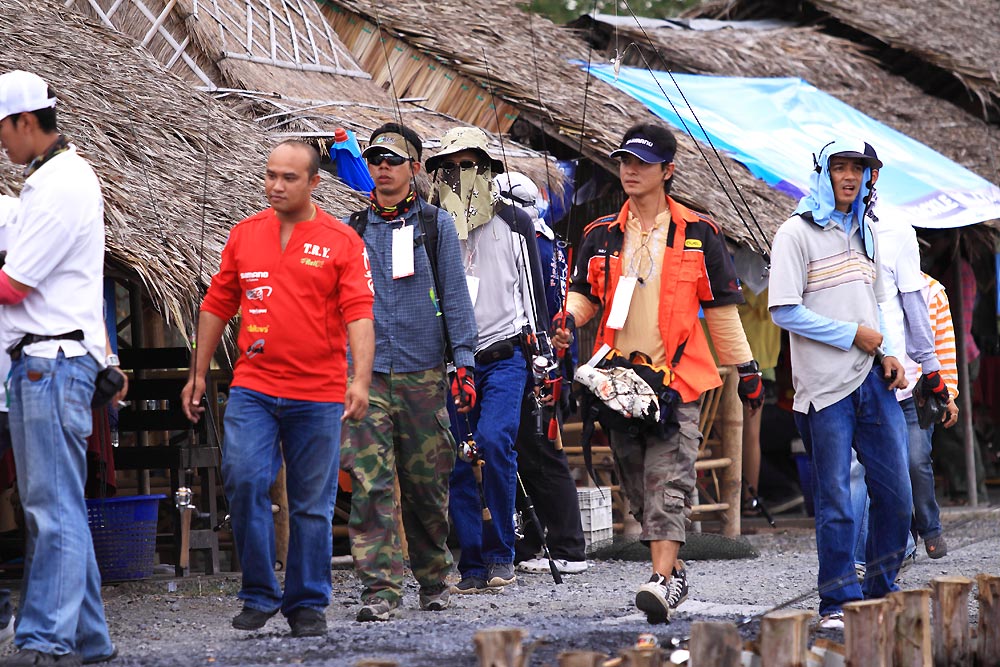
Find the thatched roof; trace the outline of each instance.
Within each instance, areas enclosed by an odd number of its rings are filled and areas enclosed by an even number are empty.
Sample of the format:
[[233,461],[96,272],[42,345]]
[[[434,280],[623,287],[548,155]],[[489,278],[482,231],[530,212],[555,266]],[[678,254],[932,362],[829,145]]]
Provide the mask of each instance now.
[[[910,0],[884,0],[877,2],[858,0],[809,0],[802,2],[787,0],[716,0],[693,10],[690,14],[719,17],[750,18],[777,16],[809,21],[832,19],[876,40],[895,51],[887,55],[887,66],[895,70],[900,67],[899,52],[948,73],[963,85],[983,106],[991,108],[992,119],[1000,118],[1000,7],[995,0],[962,0],[958,2],[914,2]],[[934,83],[927,81],[927,72],[913,72],[911,80],[933,92]]]
[[[229,103],[234,103],[274,136],[293,136],[328,144],[337,126],[355,130],[363,143],[377,126],[401,118],[418,132],[432,150],[446,130],[464,124],[445,115],[404,103],[399,109],[390,94],[378,84],[356,62],[313,0],[69,0],[70,5],[99,21],[131,36],[144,45],[165,67]],[[503,147],[511,155],[511,166],[544,183],[547,170],[540,154],[513,144]],[[559,182],[558,170],[549,168],[548,177]],[[494,137],[495,150],[500,151],[499,141]]]
[[[171,324],[190,331],[198,297],[198,283],[206,285],[217,268],[221,249],[234,222],[268,205],[263,197],[262,174],[270,146],[274,143],[253,123],[171,75],[130,39],[87,21],[76,12],[62,10],[62,0],[0,0],[0,71],[23,68],[40,74],[57,94],[60,129],[66,133],[95,168],[102,183],[106,207],[107,264],[110,268],[142,283],[154,304]],[[352,199],[343,186],[327,178],[317,191],[320,202],[326,209],[349,209]],[[15,195],[22,182],[19,170],[0,157],[3,189]]]
[[[798,77],[889,126],[923,143],[993,183],[1000,181],[995,149],[1000,146],[1000,127],[959,111],[951,103],[926,93],[901,77],[889,74],[858,46],[846,40],[825,34],[818,29],[790,26],[766,29],[738,29],[738,22],[717,30],[686,30],[667,23],[647,24],[642,31],[631,21],[598,18],[599,29],[612,50],[617,39],[619,51],[631,44],[622,63],[642,67],[643,61],[636,48],[641,48],[647,61],[655,68],[664,68],[660,56],[673,71],[728,76],[755,77]],[[658,54],[648,45],[647,36],[652,40]],[[579,24],[585,26],[590,17],[584,17]],[[983,150],[992,145],[994,150]]]
[[[431,3],[420,0],[398,0],[392,4],[357,0],[320,0],[325,12],[343,16],[331,19],[346,44],[377,82],[386,79],[391,69],[400,96],[422,96],[429,88],[434,95],[424,104],[448,103],[450,96],[439,92],[460,93],[441,82],[459,75],[479,86],[466,96],[490,95],[489,88],[494,88],[496,106],[507,104],[519,114],[511,132],[518,133],[521,121],[545,132],[552,152],[558,143],[563,153],[582,155],[617,173],[607,153],[616,148],[624,131],[636,121],[653,119],[652,114],[624,92],[589,77],[569,59],[598,62],[605,58],[592,53],[576,33],[525,11],[512,0],[480,4],[455,0],[443,0]],[[748,233],[691,140],[680,135],[676,193],[715,215],[731,238],[747,239]],[[770,235],[790,209],[793,202],[750,176],[737,163],[725,160],[746,199]],[[389,56],[398,66],[386,67],[386,58],[376,50],[379,23],[392,51],[400,42],[412,51]],[[354,34],[374,35],[367,41],[346,37],[342,23],[360,24]],[[422,69],[403,70],[404,60],[423,57]],[[405,70],[410,76],[395,76]],[[584,126],[584,142],[579,139]]]

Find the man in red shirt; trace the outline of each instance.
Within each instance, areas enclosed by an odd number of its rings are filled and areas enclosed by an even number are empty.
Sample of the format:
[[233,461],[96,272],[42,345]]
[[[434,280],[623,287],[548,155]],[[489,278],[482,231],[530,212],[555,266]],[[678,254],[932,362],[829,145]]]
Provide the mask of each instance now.
[[[317,153],[303,142],[285,141],[273,150],[266,165],[265,190],[272,207],[238,223],[231,231],[217,272],[200,309],[196,362],[182,396],[184,411],[195,422],[203,412],[204,376],[227,323],[239,311],[241,315],[236,363],[224,423],[223,478],[243,574],[243,609],[232,621],[234,629],[259,630],[279,609],[287,618],[294,637],[326,634],[325,610],[331,595],[332,511],[339,465],[340,422],[345,419],[359,419],[366,414],[374,348],[372,279],[364,244],[354,231],[317,207],[310,196],[319,182]],[[275,543],[269,491],[284,458],[291,525],[284,594],[274,574]],[[353,381],[347,386],[346,342],[352,351]]]

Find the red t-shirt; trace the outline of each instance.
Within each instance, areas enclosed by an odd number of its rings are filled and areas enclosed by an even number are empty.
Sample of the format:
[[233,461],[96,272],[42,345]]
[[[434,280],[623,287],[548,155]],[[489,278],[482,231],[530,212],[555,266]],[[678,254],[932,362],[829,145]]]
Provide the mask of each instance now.
[[271,208],[239,222],[232,230],[222,254],[219,272],[214,276],[201,308],[227,321],[240,310],[242,314],[238,343],[240,355],[236,363],[232,385],[283,398],[327,402],[343,402],[346,385],[346,323],[361,319],[372,319],[374,295],[370,267],[363,242],[349,226],[317,208],[315,219],[297,223],[283,253],[280,246],[280,222]]

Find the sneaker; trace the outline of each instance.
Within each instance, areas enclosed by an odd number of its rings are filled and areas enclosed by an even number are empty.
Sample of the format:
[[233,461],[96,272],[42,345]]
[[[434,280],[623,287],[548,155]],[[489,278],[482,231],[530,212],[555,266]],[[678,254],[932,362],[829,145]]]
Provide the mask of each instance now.
[[822,616],[819,623],[819,627],[823,629],[844,629],[844,613],[841,611],[836,611]]
[[485,580],[479,577],[471,576],[467,577],[463,577],[459,583],[451,587],[450,592],[458,594],[475,594],[487,591],[487,584]]
[[0,648],[6,645],[13,640],[15,632],[14,628],[15,624],[15,618],[12,614],[6,625],[0,628]]
[[399,601],[390,601],[384,598],[378,597],[374,597],[365,602],[357,614],[356,621],[361,622],[388,621],[392,615],[392,613],[399,605]]
[[650,624],[669,623],[670,619],[671,607],[669,603],[670,591],[670,584],[662,575],[654,572],[649,581],[639,587],[635,599],[635,606],[647,614],[647,620]]
[[316,609],[305,607],[301,607],[294,610],[289,614],[288,619],[292,637],[303,637],[324,636],[327,632],[327,623],[325,615],[322,611]]
[[488,587],[502,587],[514,583],[516,576],[514,572],[514,567],[512,563],[495,563],[488,565],[486,581]]
[[[517,565],[517,570],[529,573],[540,574],[548,574],[551,572],[548,559],[543,558],[535,558],[523,561]],[[590,565],[585,561],[570,561],[562,559],[553,559],[557,569],[562,574],[576,574],[581,573],[587,570]]]
[[938,559],[947,555],[947,544],[942,534],[938,534],[937,536],[924,540],[925,548],[928,557],[932,559]]
[[688,598],[688,587],[686,579],[686,569],[683,568],[679,570],[675,567],[672,572],[670,580],[668,585],[669,589],[669,594],[667,600],[671,609],[674,610]]
[[277,613],[278,609],[269,612],[259,610],[244,606],[243,610],[236,616],[232,619],[232,627],[239,630],[244,630],[248,631],[257,630],[263,627],[269,619]]
[[4,666],[21,667],[52,666],[67,667],[78,667],[82,664],[79,656],[75,653],[71,653],[60,655],[45,653],[30,649],[20,649],[15,653],[5,658],[3,662]]
[[447,608],[450,603],[450,592],[449,588],[446,584],[442,583],[435,586],[422,587],[419,594],[419,602],[421,610],[430,611],[441,611]]
[[915,562],[916,558],[916,552],[915,550],[903,558],[900,564],[897,574],[896,581],[901,577],[905,570],[912,566]]

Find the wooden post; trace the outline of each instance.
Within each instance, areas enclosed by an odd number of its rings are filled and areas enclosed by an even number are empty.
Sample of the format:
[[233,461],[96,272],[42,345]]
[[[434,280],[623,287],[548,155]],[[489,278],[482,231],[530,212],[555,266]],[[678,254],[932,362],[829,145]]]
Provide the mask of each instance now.
[[524,631],[517,628],[494,628],[475,632],[473,639],[480,662],[480,667],[523,667],[526,663],[526,657],[523,650],[522,642],[524,635]]
[[891,603],[884,599],[849,602],[843,606],[844,615],[846,654],[848,667],[892,667],[894,630],[893,611]]
[[178,520],[180,524],[180,543],[178,547],[178,559],[177,568],[180,572],[181,576],[188,576],[190,567],[190,543],[192,511],[191,507],[178,508]]
[[273,514],[275,537],[275,556],[276,562],[272,565],[277,569],[284,570],[286,565],[290,531],[286,481],[286,469],[283,463],[275,480],[270,490],[270,498],[273,506],[278,506],[278,511]]
[[957,576],[943,576],[934,578],[931,583],[933,592],[933,658],[935,667],[962,667],[972,663],[972,650],[969,623],[968,597],[973,583],[969,578]]
[[760,648],[761,654],[761,664],[765,667],[800,667],[807,664],[808,638],[808,624],[814,613],[801,610],[779,610],[765,615],[761,620]]
[[895,614],[894,625],[895,645],[893,651],[893,664],[897,667],[931,667],[932,663],[930,614],[929,601],[931,590],[924,588],[890,593],[888,598],[893,606]]
[[399,667],[399,663],[394,661],[373,659],[365,659],[355,663],[355,667]]
[[720,501],[729,505],[722,515],[722,534],[728,537],[739,537],[741,532],[742,462],[743,407],[738,395],[738,374],[732,369],[724,377],[724,384],[720,401],[720,430],[722,446],[722,456],[731,459],[731,464],[720,471]]
[[956,332],[956,346],[959,388],[959,418],[961,422],[965,457],[968,499],[969,506],[975,507],[978,503],[978,488],[975,461],[975,442],[973,432],[971,386],[968,370],[968,352],[966,344],[966,333],[968,319],[974,304],[965,304],[962,286],[962,275],[959,243],[960,233],[956,231],[954,259],[953,288],[950,292],[950,308],[953,318],[954,331]]
[[603,663],[607,658],[607,654],[593,651],[564,651],[558,654],[558,667],[601,667]]
[[702,665],[709,665],[715,667],[740,667],[742,658],[742,640],[736,626],[731,623],[697,621],[691,624],[690,655],[690,664],[695,666]]
[[978,616],[978,627],[976,663],[979,667],[986,667],[992,665],[1000,665],[1000,576],[985,574],[979,574],[977,578],[979,607]]
[[622,667],[662,667],[664,654],[662,649],[658,647],[643,647],[641,648],[631,648],[620,650],[621,662]]

